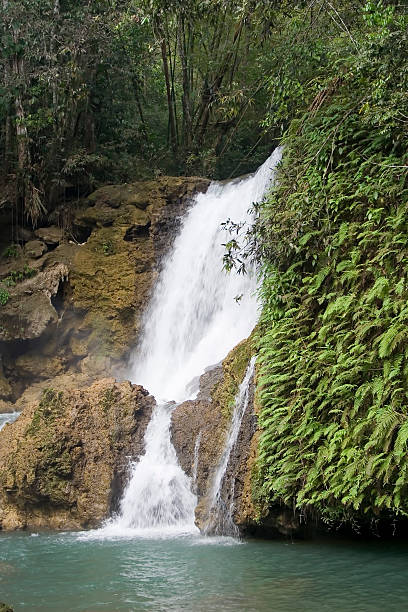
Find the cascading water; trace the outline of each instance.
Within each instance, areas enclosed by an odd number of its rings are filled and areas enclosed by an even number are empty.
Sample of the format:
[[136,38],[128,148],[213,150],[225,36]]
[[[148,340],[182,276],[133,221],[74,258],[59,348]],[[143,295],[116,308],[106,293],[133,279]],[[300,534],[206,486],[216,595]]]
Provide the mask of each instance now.
[[[202,373],[207,366],[217,363],[241,340],[249,335],[257,321],[256,279],[254,274],[241,275],[225,273],[223,269],[224,244],[229,238],[221,224],[230,217],[237,223],[251,223],[249,210],[251,204],[262,199],[273,177],[275,168],[281,157],[281,151],[277,148],[264,164],[251,176],[223,184],[212,183],[206,193],[198,195],[186,216],[171,253],[167,259],[145,318],[141,344],[134,356],[129,377],[133,382],[144,385],[156,398],[158,403],[145,434],[145,453],[132,467],[131,477],[122,499],[119,514],[106,528],[117,533],[126,532],[130,529],[185,532],[196,531],[194,524],[194,512],[197,500],[192,490],[191,481],[180,467],[170,437],[170,418],[175,404],[191,397],[191,381]],[[242,295],[240,301],[233,298]]]
[[200,431],[196,439],[194,449],[193,463],[192,476],[192,482],[193,490],[196,491],[197,487],[197,475],[198,471],[199,453],[202,436],[202,431]]
[[249,404],[249,395],[250,385],[254,375],[256,357],[253,355],[247,368],[246,372],[235,399],[233,415],[227,436],[223,453],[217,469],[215,473],[209,498],[209,516],[206,529],[206,532],[234,535],[238,535],[238,530],[232,520],[233,506],[226,507],[221,497],[222,487],[227,470],[231,453],[237,441],[242,421]]
[[11,423],[13,422],[17,419],[20,414],[19,412],[15,412],[11,413],[6,413],[0,414],[0,431],[7,423]]

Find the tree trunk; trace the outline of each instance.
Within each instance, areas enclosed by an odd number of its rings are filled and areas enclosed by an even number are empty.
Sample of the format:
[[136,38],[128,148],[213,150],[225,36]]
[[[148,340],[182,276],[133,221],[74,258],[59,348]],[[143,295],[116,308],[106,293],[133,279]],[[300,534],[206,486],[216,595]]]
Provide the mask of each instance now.
[[172,94],[170,74],[167,51],[167,42],[162,29],[157,19],[155,24],[159,39],[163,67],[163,71],[165,79],[167,100],[169,119],[170,141],[173,151],[177,151],[177,134],[174,109],[174,102]]
[[183,93],[182,97],[183,119],[183,142],[185,150],[187,151],[191,148],[192,132],[192,121],[190,89],[190,79],[187,56],[186,42],[184,18],[182,16],[179,22],[179,53],[181,62],[182,70]]
[[[8,101],[7,108],[7,114],[5,120],[5,125],[4,132],[5,136],[4,161],[3,159],[4,167],[4,172],[7,174],[10,168],[10,164],[12,157],[12,143],[13,139],[12,134],[12,121],[10,105]],[[8,98],[10,88],[11,62],[7,59],[4,64],[4,89]],[[4,14],[4,24],[7,24],[6,17],[8,6],[8,0],[2,0],[2,6]]]
[[[27,170],[30,164],[30,158],[28,132],[25,123],[25,115],[23,105],[21,89],[24,78],[24,62],[22,58],[18,58],[16,54],[13,59],[13,69],[14,75],[19,85],[16,90],[15,99],[16,125],[17,147],[17,154],[18,168],[21,174],[24,174]],[[15,36],[15,42],[18,38],[18,34],[16,31]]]
[[[51,57],[51,61],[55,69],[57,65],[56,56],[56,48],[57,26],[59,20],[60,14],[60,0],[54,0],[53,17],[54,18],[52,32],[50,53]],[[52,84],[52,102],[54,114],[56,113],[58,104],[58,98],[57,77],[55,73]]]
[[224,79],[233,63],[235,51],[235,47],[239,45],[241,37],[241,33],[244,21],[242,18],[235,30],[232,43],[223,59],[217,72],[214,76],[211,84],[208,82],[204,84],[201,100],[200,109],[195,127],[195,131],[197,135],[196,140],[197,147],[201,149],[210,118],[212,104],[216,99]]

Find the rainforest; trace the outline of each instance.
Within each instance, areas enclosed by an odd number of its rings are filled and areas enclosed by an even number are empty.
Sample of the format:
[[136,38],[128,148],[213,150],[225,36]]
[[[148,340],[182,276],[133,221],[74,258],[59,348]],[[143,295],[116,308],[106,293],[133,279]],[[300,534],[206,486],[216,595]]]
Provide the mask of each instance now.
[[0,610],[221,611],[401,610],[407,606],[408,496],[408,5],[394,0],[310,0],[306,2],[241,0],[0,0],[0,603]]

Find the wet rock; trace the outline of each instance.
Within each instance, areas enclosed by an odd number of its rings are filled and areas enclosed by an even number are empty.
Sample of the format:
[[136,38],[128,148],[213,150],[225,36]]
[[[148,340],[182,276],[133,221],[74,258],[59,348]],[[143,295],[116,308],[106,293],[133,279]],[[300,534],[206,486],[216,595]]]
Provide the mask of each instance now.
[[[3,361],[1,354],[0,355],[0,400],[9,399],[11,396],[11,388],[9,383],[6,377],[4,372]],[[0,407],[0,412],[2,412],[1,409]]]
[[[171,436],[180,463],[184,471],[191,477],[195,477],[194,487],[198,498],[198,504],[196,510],[196,522],[202,531],[206,531],[210,510],[210,496],[215,475],[223,453],[230,421],[238,388],[244,377],[251,353],[251,340],[247,339],[234,348],[220,366],[216,366],[204,374],[200,380],[200,390],[196,400],[190,400],[179,405],[172,413]],[[244,482],[247,474],[247,465],[254,429],[253,425],[248,428],[249,421],[253,420],[253,398],[241,429],[235,451],[232,453],[222,493],[224,502],[228,504],[232,503],[239,513],[241,506],[243,487],[239,484]],[[230,485],[234,481],[234,488]]]
[[[4,374],[4,370],[3,369],[1,355],[0,357],[0,400],[4,401],[5,400],[10,400],[12,396],[12,391],[11,386],[9,382],[6,378]],[[4,405],[4,409],[0,405],[0,412],[7,412],[6,405]]]
[[212,494],[214,481],[225,447],[236,396],[250,360],[253,342],[249,339],[236,346],[219,367],[215,366],[200,378],[200,389],[196,399],[185,402],[176,407],[172,415],[171,431],[172,439],[182,469],[193,479],[193,486],[198,498],[196,510],[196,523],[203,533],[225,533],[236,534],[236,528],[242,533],[279,537],[292,535],[300,531],[299,517],[289,508],[281,507],[263,508],[256,498],[256,471],[259,437],[255,397],[255,381],[251,379],[248,391],[248,406],[244,414],[236,442],[232,449],[219,494],[222,507],[227,509],[226,516],[218,516],[217,509],[212,508]]
[[142,387],[132,385],[128,382],[118,383],[111,379],[102,379],[86,389],[60,391],[53,388],[44,389],[40,400],[27,406],[20,417],[12,424],[7,425],[0,433],[0,525],[3,530],[43,527],[61,529],[68,529],[95,526],[108,516],[124,486],[130,456],[136,456],[143,453],[143,438],[155,401]]

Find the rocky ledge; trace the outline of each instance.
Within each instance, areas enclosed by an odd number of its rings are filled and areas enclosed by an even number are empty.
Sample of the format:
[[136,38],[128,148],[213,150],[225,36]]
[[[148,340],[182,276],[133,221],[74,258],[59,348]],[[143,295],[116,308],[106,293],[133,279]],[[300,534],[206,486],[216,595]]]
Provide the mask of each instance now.
[[[80,202],[62,205],[53,212],[46,225],[33,231],[15,225],[12,216],[4,209],[0,210],[0,411],[20,410],[27,402],[18,402],[27,391],[31,400],[39,397],[39,392],[46,386],[54,386],[56,377],[60,388],[64,388],[64,379],[72,388],[89,384],[90,380],[117,373],[137,341],[143,314],[164,255],[171,245],[179,229],[182,217],[196,191],[205,191],[209,183],[204,178],[162,177],[154,181],[102,187]],[[75,387],[66,376],[75,376]]]
[[127,477],[129,458],[143,453],[143,438],[155,401],[142,387],[132,385],[128,382],[118,383],[111,379],[103,379],[96,382],[86,390],[58,391],[52,388],[44,389],[40,400],[26,407],[23,413],[16,422],[6,425],[0,433],[0,528],[6,530],[29,528],[73,529],[97,526],[114,509],[121,494]]

